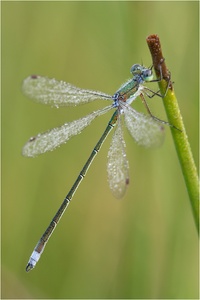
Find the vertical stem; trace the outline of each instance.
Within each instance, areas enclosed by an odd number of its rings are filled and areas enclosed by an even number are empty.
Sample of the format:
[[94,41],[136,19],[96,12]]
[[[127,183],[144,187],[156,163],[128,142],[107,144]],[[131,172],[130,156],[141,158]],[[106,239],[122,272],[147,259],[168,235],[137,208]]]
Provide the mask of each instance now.
[[[162,53],[160,41],[158,35],[151,35],[147,37],[147,42],[152,56],[153,64],[157,78],[161,78],[164,79],[159,82],[159,87],[161,92],[164,96],[163,98],[163,102],[170,125],[171,124],[180,130],[171,127],[171,131],[181,167],[185,182],[188,192],[197,229],[199,232],[199,181],[196,166],[193,157],[191,149],[186,132],[181,114],[178,104],[177,99],[174,92],[173,85],[170,79],[170,73],[166,66]],[[165,92],[168,87],[168,89],[165,96]]]

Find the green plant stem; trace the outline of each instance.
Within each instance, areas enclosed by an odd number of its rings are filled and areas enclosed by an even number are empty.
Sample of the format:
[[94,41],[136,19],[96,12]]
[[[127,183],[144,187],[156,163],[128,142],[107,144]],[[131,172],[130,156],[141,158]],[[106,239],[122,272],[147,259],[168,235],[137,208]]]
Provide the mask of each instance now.
[[[186,132],[183,121],[178,104],[177,99],[174,92],[172,83],[170,80],[170,74],[167,68],[162,54],[160,41],[158,35],[151,35],[147,37],[147,42],[152,56],[154,69],[158,78],[163,78],[163,80],[159,81],[159,87],[161,92],[164,96],[163,99],[163,103],[165,108],[169,123],[177,128],[171,127],[171,130],[175,146],[181,166],[182,170],[189,196],[196,225],[199,233],[199,181],[198,177],[197,170],[193,157],[191,149]],[[167,87],[169,88],[165,96],[165,94]],[[179,130],[175,129],[178,128]]]

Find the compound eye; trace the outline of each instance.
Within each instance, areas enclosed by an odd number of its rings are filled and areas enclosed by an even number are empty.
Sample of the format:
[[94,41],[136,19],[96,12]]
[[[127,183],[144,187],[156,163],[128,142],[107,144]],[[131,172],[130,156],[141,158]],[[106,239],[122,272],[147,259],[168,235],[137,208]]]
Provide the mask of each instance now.
[[143,79],[146,81],[151,81],[153,78],[153,74],[151,69],[145,69],[147,70],[143,71]]
[[142,66],[138,64],[134,64],[131,68],[130,71],[132,74],[139,73],[138,71],[141,71],[142,67]]

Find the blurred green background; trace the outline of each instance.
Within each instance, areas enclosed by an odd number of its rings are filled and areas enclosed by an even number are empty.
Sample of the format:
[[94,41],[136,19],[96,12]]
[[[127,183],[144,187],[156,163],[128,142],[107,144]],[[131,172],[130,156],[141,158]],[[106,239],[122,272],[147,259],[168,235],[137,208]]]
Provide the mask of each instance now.
[[[94,121],[92,125],[65,145],[54,151],[33,159],[28,159],[21,156],[21,149],[29,137],[53,127],[81,117],[108,104],[100,101],[79,107],[56,109],[32,102],[22,95],[21,88],[22,80],[30,74],[38,74],[70,82],[79,87],[101,91],[112,94],[130,77],[129,69],[135,62],[151,66],[151,59],[146,42],[146,36],[157,33],[160,37],[167,65],[171,72],[184,121],[195,160],[198,165],[198,68],[199,64],[198,21],[198,2],[150,2],[2,2],[2,298],[111,298],[156,299],[160,298],[179,299],[198,298],[198,238],[187,192],[171,136],[170,129],[166,126],[166,140],[160,149],[146,150],[138,147],[128,133],[124,130],[130,167],[130,185],[123,200],[115,200],[108,187],[106,170],[107,154],[112,134],[109,136],[91,167],[62,220],[50,240],[36,268],[29,273],[25,273],[25,267],[35,245],[64,198],[108,122],[112,112],[100,117]],[[152,98],[149,102],[152,112],[161,119],[166,119],[161,99]],[[133,106],[137,109],[143,109],[139,99]],[[152,84],[151,87],[157,89],[157,85]]]

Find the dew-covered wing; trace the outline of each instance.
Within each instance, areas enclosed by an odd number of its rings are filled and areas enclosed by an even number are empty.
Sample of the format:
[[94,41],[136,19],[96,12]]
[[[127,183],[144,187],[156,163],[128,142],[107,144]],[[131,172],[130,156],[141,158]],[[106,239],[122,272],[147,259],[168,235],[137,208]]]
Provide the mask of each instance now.
[[34,75],[28,77],[23,81],[22,90],[25,95],[35,101],[38,102],[58,107],[63,106],[78,105],[101,99],[104,100],[112,100],[111,96],[101,92],[96,91],[92,91],[78,88],[69,83],[62,81],[58,81],[54,79],[48,79],[50,78]]
[[123,109],[125,118],[125,123],[130,133],[138,145],[140,145],[148,148],[149,147],[156,147],[161,145],[164,139],[164,128],[162,124],[158,121],[154,120],[151,116],[140,113],[134,110],[132,107],[123,105]]
[[107,166],[108,180],[110,188],[113,194],[116,198],[121,198],[125,195],[126,188],[129,182],[129,176],[128,171],[129,167],[128,162],[126,157],[125,146],[125,142],[123,138],[122,128],[121,127],[120,119],[119,117],[117,127],[113,135],[111,143],[108,154],[108,162]]
[[112,108],[112,106],[108,106],[103,109],[96,111],[92,113],[91,114],[79,119],[65,124],[59,127],[55,128],[52,129],[29,139],[29,140],[25,145],[22,150],[22,154],[27,157],[34,157],[45,152],[54,150],[54,149],[62,144],[67,142],[71,137],[76,135],[80,133],[86,127],[98,116],[102,115],[108,111]]

